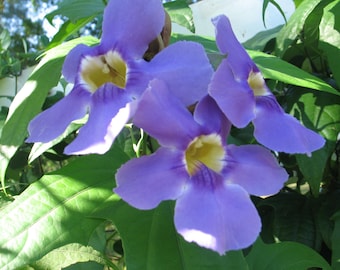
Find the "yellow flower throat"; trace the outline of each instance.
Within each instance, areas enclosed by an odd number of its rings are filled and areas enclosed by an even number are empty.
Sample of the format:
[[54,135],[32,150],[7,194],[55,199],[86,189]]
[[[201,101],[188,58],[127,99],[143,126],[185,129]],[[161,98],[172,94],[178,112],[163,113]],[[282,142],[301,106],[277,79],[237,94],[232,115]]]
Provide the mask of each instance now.
[[93,93],[101,86],[106,83],[111,83],[115,85],[120,88],[124,89],[126,85],[127,70],[127,66],[120,54],[115,51],[110,51],[104,55],[94,56],[87,56],[82,60],[81,65],[81,77],[84,82],[88,85],[90,91]]
[[192,176],[199,170],[201,164],[216,172],[220,172],[224,165],[224,158],[226,153],[222,144],[221,137],[217,134],[212,134],[208,135],[202,135],[194,139],[188,146],[185,152],[185,160],[188,173]]

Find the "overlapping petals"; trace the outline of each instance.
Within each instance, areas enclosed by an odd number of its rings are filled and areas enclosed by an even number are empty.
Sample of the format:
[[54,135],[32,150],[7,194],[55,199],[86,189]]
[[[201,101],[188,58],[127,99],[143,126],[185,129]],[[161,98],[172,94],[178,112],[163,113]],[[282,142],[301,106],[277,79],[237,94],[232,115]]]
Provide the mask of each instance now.
[[320,135],[304,127],[294,118],[284,112],[267,86],[259,70],[236,38],[233,32],[229,21],[226,16],[222,15],[212,19],[216,29],[216,42],[221,53],[227,55],[215,72],[210,85],[209,90],[210,95],[214,98],[221,109],[231,122],[237,127],[241,128],[252,122],[254,126],[255,130],[254,136],[260,143],[272,150],[289,153],[304,153],[309,155],[314,151],[324,146],[325,141]]
[[[88,112],[89,118],[75,139],[65,150],[67,154],[105,153],[124,126],[134,115],[134,107],[152,79],[159,78],[165,81],[173,95],[177,96],[186,106],[195,103],[207,93],[206,89],[213,71],[202,46],[193,42],[182,42],[171,45],[160,52],[155,58],[148,62],[142,58],[150,42],[156,38],[160,33],[165,21],[165,15],[162,3],[158,0],[134,0],[128,1],[110,0],[104,12],[102,38],[99,45],[92,47],[81,45],[76,46],[66,57],[63,68],[63,74],[66,80],[75,85],[69,97],[66,97],[51,109],[43,112],[30,122],[28,142],[46,142],[55,138],[62,134],[71,121],[78,119]],[[71,97],[78,95],[79,92],[86,92],[79,101]]]
[[[241,249],[249,246],[256,240],[261,228],[260,219],[250,199],[249,194],[255,194],[266,195],[276,193],[287,179],[288,175],[278,164],[276,160],[269,151],[259,146],[245,146],[239,147],[226,145],[226,136],[230,126],[226,118],[211,97],[206,96],[199,102],[193,116],[184,107],[168,90],[165,83],[155,79],[144,93],[137,109],[134,124],[142,128],[158,140],[161,146],[154,154],[131,160],[122,166],[116,174],[117,187],[114,191],[135,208],[150,209],[155,207],[163,200],[177,200],[175,210],[175,225],[177,230],[186,240],[195,242],[201,246],[214,250],[221,254],[233,249]],[[209,122],[209,116],[214,118]]]

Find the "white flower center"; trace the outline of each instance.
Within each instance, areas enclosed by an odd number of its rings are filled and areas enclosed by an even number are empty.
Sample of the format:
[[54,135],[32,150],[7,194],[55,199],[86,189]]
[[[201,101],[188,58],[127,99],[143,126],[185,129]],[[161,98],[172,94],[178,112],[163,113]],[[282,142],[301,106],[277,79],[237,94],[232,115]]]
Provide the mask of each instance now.
[[217,134],[211,134],[209,135],[202,135],[194,139],[188,146],[185,152],[185,157],[186,167],[188,172],[191,176],[195,174],[199,169],[201,164],[203,164],[210,169],[216,172],[220,172],[224,165],[225,150],[222,144],[221,137]]
[[87,56],[82,60],[81,65],[81,78],[88,86],[90,91],[94,93],[99,87],[106,83],[111,83],[122,89],[126,87],[127,66],[120,54],[115,51],[110,51],[104,55],[94,56]]
[[261,73],[259,72],[254,73],[252,70],[248,78],[248,83],[250,87],[253,91],[255,96],[262,96],[267,94],[267,91],[265,86],[265,82],[263,77]]

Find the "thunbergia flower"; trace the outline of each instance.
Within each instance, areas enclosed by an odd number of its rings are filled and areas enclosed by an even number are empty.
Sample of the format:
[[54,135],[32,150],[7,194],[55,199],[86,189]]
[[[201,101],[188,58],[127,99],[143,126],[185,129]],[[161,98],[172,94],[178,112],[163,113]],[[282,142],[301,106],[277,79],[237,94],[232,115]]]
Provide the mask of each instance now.
[[113,141],[127,122],[133,117],[135,105],[151,79],[156,78],[163,79],[171,90],[172,94],[178,97],[186,106],[196,102],[207,93],[206,86],[209,82],[213,71],[202,46],[193,42],[178,42],[169,46],[161,51],[149,62],[142,59],[149,43],[159,36],[165,21],[165,14],[161,0],[110,0],[104,11],[102,37],[99,45],[92,47],[82,44],[75,47],[67,56],[64,63],[62,73],[67,81],[75,85],[70,94],[53,106],[35,117],[29,124],[29,137],[26,142],[48,142],[61,135],[72,121],[79,119],[89,113],[88,121],[80,130],[74,141],[65,148],[65,154],[73,154],[104,153],[109,149]]
[[207,95],[198,104],[193,115],[168,91],[165,84],[159,80],[153,80],[140,101],[134,119],[134,124],[142,128],[152,136],[157,139],[161,146],[155,153],[130,160],[118,170],[116,176],[117,186],[114,190],[121,198],[134,207],[141,209],[152,209],[165,200],[176,200],[174,221],[177,231],[189,242],[195,242],[199,245],[217,251],[220,255],[229,250],[242,249],[252,244],[256,239],[261,229],[261,222],[258,214],[248,194],[261,195],[268,195],[278,192],[288,177],[286,172],[278,165],[276,160],[269,150],[259,145],[240,146],[226,145],[226,137],[229,132],[230,124],[213,99]]
[[324,145],[325,141],[322,136],[307,128],[301,125],[299,121],[289,114],[285,113],[267,86],[261,72],[238,41],[232,30],[230,22],[226,16],[220,15],[212,20],[216,30],[216,43],[221,53],[228,55],[221,63],[213,76],[212,81],[209,87],[209,93],[215,100],[232,124],[239,128],[246,127],[251,121],[254,126],[254,136],[258,142],[271,149],[276,151],[290,153],[305,153],[309,155],[314,151],[320,148]]

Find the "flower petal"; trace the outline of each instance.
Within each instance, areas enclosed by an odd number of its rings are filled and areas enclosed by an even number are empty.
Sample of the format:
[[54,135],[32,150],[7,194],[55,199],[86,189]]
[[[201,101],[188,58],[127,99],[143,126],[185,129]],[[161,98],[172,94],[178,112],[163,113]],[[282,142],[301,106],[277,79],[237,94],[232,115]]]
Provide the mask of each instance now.
[[90,47],[83,44],[79,44],[70,51],[66,57],[63,66],[62,71],[63,77],[64,75],[65,80],[71,83],[75,83],[79,72],[80,64],[82,58],[86,55],[93,54],[97,49],[97,47]]
[[233,32],[229,19],[225,15],[221,15],[212,19],[213,24],[215,25],[216,37],[216,42],[219,49],[222,54],[227,54],[227,60],[230,64],[235,75],[235,77],[241,80],[247,80],[249,75],[250,71],[258,71],[258,69],[253,62],[245,50],[239,42]]
[[275,194],[284,186],[284,182],[288,180],[288,175],[284,169],[280,167],[276,159],[270,151],[258,145],[252,145],[240,146],[228,145],[227,148],[228,157],[226,175],[226,181],[229,183],[237,184],[241,186],[250,194],[261,196]]
[[148,44],[160,34],[165,22],[165,13],[161,1],[157,0],[138,0],[132,1],[110,0],[104,12],[101,44],[106,51],[115,46],[119,46],[121,48],[128,48],[129,55],[133,58],[137,57],[141,58],[148,47]]
[[145,91],[139,103],[133,122],[159,141],[162,146],[174,146],[180,149],[185,149],[190,141],[200,134],[200,127],[194,120],[190,113],[183,104],[173,96],[171,94],[168,90],[164,82],[160,80],[152,80],[150,84],[149,88]]
[[133,111],[129,104],[130,100],[125,91],[113,86],[112,84],[107,83],[93,94],[92,103],[87,123],[79,130],[79,134],[73,142],[65,148],[65,154],[84,154],[95,153],[102,154],[109,150],[115,137],[121,130],[130,118]]
[[186,106],[193,104],[207,94],[208,85],[210,81],[213,71],[202,45],[194,42],[182,41],[184,42],[177,42],[169,46],[157,54],[151,61],[147,68],[152,77],[165,81],[171,93],[181,100]]
[[229,133],[231,127],[230,123],[221,110],[215,101],[211,96],[207,95],[198,103],[195,109],[194,114],[194,118],[196,122],[200,124],[205,131],[206,134],[212,133],[216,133],[221,134],[222,138],[226,138]]
[[37,115],[30,123],[28,127],[29,136],[25,142],[48,142],[56,138],[61,135],[72,121],[79,119],[85,116],[87,112],[88,107],[90,103],[91,95],[88,91],[84,90],[80,87],[75,87],[70,93],[58,102],[51,107]]
[[231,122],[234,125],[239,128],[245,127],[255,116],[255,98],[253,92],[248,85],[246,81],[238,81],[234,78],[234,74],[226,60],[223,60],[213,76],[211,83],[209,87],[209,93],[215,100],[223,112]]
[[294,154],[297,153],[304,153],[309,155],[316,150],[323,147],[325,141],[323,137],[311,130],[301,125],[299,121],[292,116],[284,112],[273,96],[266,97],[258,97],[257,102],[256,117],[253,121],[254,127],[254,135],[258,142],[272,150],[282,152]]
[[157,206],[161,201],[168,200],[174,200],[178,198],[186,187],[186,182],[189,177],[185,169],[185,166],[183,162],[183,153],[177,151],[164,148],[159,148],[153,155],[145,156],[131,160],[122,166],[117,172],[116,176],[117,186],[114,190],[120,197],[134,207],[141,209],[151,209]]
[[195,242],[199,245],[216,251],[222,255],[227,251],[246,248],[254,242],[258,236],[261,228],[261,222],[258,214],[247,193],[239,185],[221,185],[215,189],[211,189],[203,188],[199,185],[191,185],[181,197],[177,201],[175,209],[175,225],[178,232],[183,236],[186,241]]

